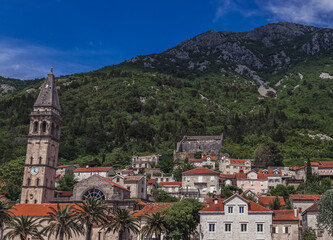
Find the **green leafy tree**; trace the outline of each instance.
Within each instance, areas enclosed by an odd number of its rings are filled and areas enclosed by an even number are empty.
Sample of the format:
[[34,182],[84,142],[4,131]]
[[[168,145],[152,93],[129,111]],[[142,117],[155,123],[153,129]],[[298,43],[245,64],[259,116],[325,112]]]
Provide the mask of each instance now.
[[132,232],[136,234],[139,232],[139,226],[138,221],[128,209],[124,209],[116,208],[112,210],[112,214],[109,222],[104,225],[104,229],[106,229],[106,233],[112,231],[113,233],[118,232],[119,234],[119,240],[126,240],[126,234],[130,234],[130,232]]
[[195,233],[197,226],[200,221],[199,212],[203,206],[198,200],[194,199],[188,198],[174,204],[168,208],[164,210],[165,212],[165,219],[168,229],[168,238],[176,240],[189,240],[191,235]]
[[11,220],[11,216],[9,211],[7,210],[10,208],[8,202],[3,201],[5,200],[0,200],[0,239],[2,239],[3,235],[3,231],[5,224],[9,223]]
[[177,181],[182,181],[182,174],[183,172],[188,171],[194,169],[194,165],[192,163],[188,162],[188,159],[185,159],[183,163],[182,161],[181,163],[177,165],[177,167],[174,171],[174,176]]
[[22,240],[27,240],[30,235],[33,238],[43,239],[42,233],[37,230],[41,227],[41,226],[39,222],[38,223],[39,219],[29,216],[17,216],[12,218],[12,221],[10,221],[5,229],[6,233],[7,232],[5,236],[3,237],[6,239],[14,239],[18,237]]
[[278,196],[276,196],[273,201],[268,205],[270,205],[270,209],[273,210],[280,210],[281,208],[280,200]]
[[179,201],[179,199],[175,197],[172,196],[165,191],[161,189],[157,189],[152,191],[154,199],[157,202],[175,202]]
[[306,173],[306,180],[307,182],[311,182],[313,180],[312,177],[312,172],[311,163],[310,159],[307,160]]
[[317,217],[317,223],[319,228],[327,230],[332,237],[333,235],[333,190],[328,190],[323,194],[319,203],[318,204],[318,209],[319,211]]
[[94,224],[99,225],[107,221],[107,206],[105,202],[96,198],[92,197],[88,197],[82,204],[76,203],[75,204],[77,205],[77,209],[74,210],[74,214],[76,218],[81,224],[85,225],[85,239],[87,240],[91,240],[92,230],[92,228]]
[[75,215],[73,213],[73,209],[74,205],[66,205],[65,207],[61,208],[58,202],[57,209],[51,207],[51,212],[48,212],[48,216],[45,217],[40,223],[46,222],[48,224],[43,228],[43,232],[49,239],[53,234],[57,239],[59,236],[59,240],[63,240],[64,238],[69,239],[75,236],[80,235],[84,233],[84,229],[80,223],[75,219]]
[[239,194],[241,194],[243,192],[242,189],[239,188],[235,185],[225,185],[227,186],[222,186],[221,189],[221,194],[222,198],[227,198],[231,196],[237,192]]
[[326,177],[322,179],[321,182],[322,187],[326,190],[330,189],[332,185],[332,180],[328,177]]
[[310,227],[306,228],[305,228],[302,233],[301,240],[316,240],[317,238],[316,239],[316,234],[314,230]]
[[74,187],[74,185],[79,181],[75,180],[74,173],[72,172],[67,174],[66,174],[61,178],[60,178],[58,182],[59,186],[58,185],[57,190],[62,191],[72,191]]
[[164,173],[168,173],[172,172],[175,165],[175,162],[171,156],[166,156],[168,157],[164,157],[160,160],[162,161],[158,164],[158,166]]
[[161,238],[162,233],[166,234],[167,232],[167,226],[165,220],[165,212],[158,211],[158,212],[144,216],[146,219],[146,224],[142,227],[141,232],[141,233],[143,240],[146,236],[148,239],[153,237],[154,234],[157,240],[160,240]]

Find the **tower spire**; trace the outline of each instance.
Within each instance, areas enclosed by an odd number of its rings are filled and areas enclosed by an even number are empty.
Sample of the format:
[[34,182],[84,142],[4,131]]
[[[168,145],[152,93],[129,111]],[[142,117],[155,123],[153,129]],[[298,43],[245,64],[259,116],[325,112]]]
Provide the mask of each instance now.
[[34,105],[36,107],[52,107],[58,110],[59,112],[61,109],[60,104],[55,82],[55,77],[53,73],[53,67],[51,67],[50,73],[47,74],[47,77],[45,81],[41,87],[41,90],[37,99]]

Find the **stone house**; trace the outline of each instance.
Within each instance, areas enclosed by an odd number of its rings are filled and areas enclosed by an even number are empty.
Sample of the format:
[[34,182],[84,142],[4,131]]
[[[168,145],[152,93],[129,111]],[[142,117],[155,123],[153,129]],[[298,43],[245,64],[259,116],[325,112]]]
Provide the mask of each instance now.
[[221,173],[219,177],[220,177],[220,184],[223,185],[237,185],[236,175],[234,174],[223,174]]
[[321,161],[320,163],[319,161],[318,170],[318,174],[319,176],[325,178],[323,177],[328,177],[333,180],[333,162],[329,162]]
[[149,155],[147,156],[132,156],[132,167],[134,171],[138,174],[138,173],[141,169],[145,169],[155,167],[159,162],[161,155]]
[[269,169],[263,169],[265,170],[260,170],[259,173],[262,173],[267,175],[268,179],[268,188],[271,189],[276,187],[277,185],[282,184],[282,171],[279,169],[273,169],[275,170]]
[[151,196],[152,196],[152,191],[158,189],[158,184],[156,179],[147,179],[147,193],[148,197]]
[[187,160],[191,163],[196,167],[208,167],[208,166],[213,169],[215,169],[216,158],[215,156],[211,156],[207,155],[209,156],[203,156],[202,158],[198,159],[194,159],[192,158]]
[[208,195],[214,193],[219,192],[220,188],[219,179],[219,173],[210,169],[201,167],[202,168],[196,168],[182,173],[182,193],[181,193],[183,197],[193,197],[199,199],[199,201],[203,201]]
[[[290,167],[290,170],[295,172],[295,179],[306,180],[306,173],[307,163],[305,160],[304,165],[305,166],[294,166]],[[311,162],[311,166],[312,172],[313,174],[317,174],[318,176],[319,170],[318,172],[319,163],[315,162]]]
[[314,230],[316,234],[317,240],[326,240],[333,239],[333,237],[329,235],[328,231],[324,229],[319,229],[317,225],[317,221],[318,209],[318,201],[315,201],[311,206],[302,212],[302,228],[303,230],[308,227],[310,227]]
[[118,174],[112,178],[113,181],[129,190],[131,192],[130,197],[131,198],[146,200],[147,200],[147,181],[145,176],[123,176],[120,174]]
[[239,240],[259,239],[264,240],[271,240],[272,238],[271,232],[272,220],[272,211],[254,202],[245,199],[237,194],[236,194],[227,199],[213,198],[206,199],[205,207],[199,212],[200,216],[200,240],[208,240],[212,239],[219,240],[225,239],[232,240],[238,239]]
[[58,175],[62,176],[69,173],[73,172],[75,169],[79,168],[79,165],[63,165],[61,166],[57,166],[56,174],[60,174]]
[[311,206],[315,201],[319,201],[321,197],[321,195],[317,195],[311,194],[313,195],[307,194],[291,194],[289,195],[291,203],[293,207],[294,208],[298,209],[298,210],[300,214],[305,210]]
[[293,209],[291,210],[274,210],[273,213],[273,221],[272,232],[273,240],[279,240],[283,239],[294,240],[298,240],[299,238],[300,226],[300,221],[299,221],[297,209]]
[[92,176],[93,175],[99,175],[105,177],[109,177],[110,175],[114,175],[115,173],[114,169],[111,167],[88,167],[84,168],[78,168],[73,171],[75,179],[79,181],[86,179]]
[[158,184],[162,187],[160,188],[165,191],[171,195],[171,196],[179,198],[182,186],[182,182],[161,182]]
[[219,169],[222,173],[227,174],[246,173],[250,171],[251,171],[251,160],[247,159],[234,159],[223,156],[219,162]]
[[110,178],[98,175],[93,175],[81,181],[74,185],[73,194],[71,200],[76,201],[84,201],[87,197],[92,196],[108,201],[111,200],[122,200],[130,198],[130,191],[126,188],[115,182]]
[[236,175],[237,183],[237,187],[241,188],[244,191],[249,190],[249,189],[258,195],[260,194],[267,193],[268,191],[268,176],[265,174],[261,173],[257,173],[253,170],[247,173],[237,173]]
[[163,174],[152,174],[151,177],[152,178],[156,179],[158,183],[163,182],[175,182],[176,180],[173,174],[172,173],[170,177],[170,174],[165,174],[161,173]]

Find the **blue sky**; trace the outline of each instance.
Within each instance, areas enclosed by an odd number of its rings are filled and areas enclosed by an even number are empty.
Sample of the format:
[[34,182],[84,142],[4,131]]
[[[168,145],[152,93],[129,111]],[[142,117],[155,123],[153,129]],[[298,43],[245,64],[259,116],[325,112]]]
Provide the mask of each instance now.
[[189,38],[209,30],[215,30],[246,31],[265,24],[280,21],[286,21],[322,27],[333,27],[333,0],[177,0],[153,0],[144,0],[140,1],[128,0],[79,0],[0,0],[0,76],[30,79],[44,76],[52,65],[57,76],[68,74],[95,70],[104,66],[118,63],[135,56],[161,52]]

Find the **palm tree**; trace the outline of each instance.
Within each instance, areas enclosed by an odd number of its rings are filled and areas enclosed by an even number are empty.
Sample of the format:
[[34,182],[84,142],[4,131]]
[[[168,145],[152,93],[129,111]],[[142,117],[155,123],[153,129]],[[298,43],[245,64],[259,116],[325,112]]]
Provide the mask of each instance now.
[[119,233],[119,240],[123,240],[123,236],[127,231],[131,231],[134,233],[138,233],[139,231],[139,227],[138,220],[134,218],[133,214],[127,209],[121,209],[117,208],[112,210],[112,215],[109,222],[105,224],[104,228],[106,229],[106,233],[113,231],[114,234],[117,230]]
[[84,233],[84,229],[80,223],[75,219],[75,216],[72,211],[74,206],[72,205],[67,205],[63,208],[60,207],[59,202],[57,205],[57,209],[51,207],[51,212],[48,212],[49,215],[44,219],[40,223],[47,222],[47,226],[43,228],[43,233],[48,236],[49,239],[51,235],[55,235],[57,239],[59,236],[59,240],[63,240],[65,236],[68,240],[70,238],[74,235],[79,235]]
[[8,203],[2,200],[0,200],[0,239],[2,239],[3,235],[3,229],[5,224],[9,222],[10,222],[11,218],[10,212],[8,210],[9,208]]
[[85,227],[86,228],[85,237],[86,240],[91,240],[92,230],[93,225],[103,225],[107,220],[107,206],[103,200],[100,200],[94,197],[90,197],[86,199],[86,201],[81,204],[76,203],[79,209],[75,209],[74,214],[75,214],[75,218],[81,222]]
[[161,238],[161,236],[162,232],[166,233],[167,231],[167,227],[164,218],[165,215],[161,212],[155,212],[157,213],[149,214],[144,216],[146,219],[146,224],[142,227],[141,232],[142,238],[146,237],[151,238],[152,238],[155,233],[155,239],[160,240]]
[[29,235],[33,238],[43,239],[42,235],[38,230],[39,227],[41,227],[40,222],[39,224],[38,219],[30,216],[17,216],[11,219],[13,220],[7,224],[9,225],[5,228],[5,230],[9,230],[5,236],[3,237],[6,239],[14,239],[18,237],[22,240],[27,240]]

